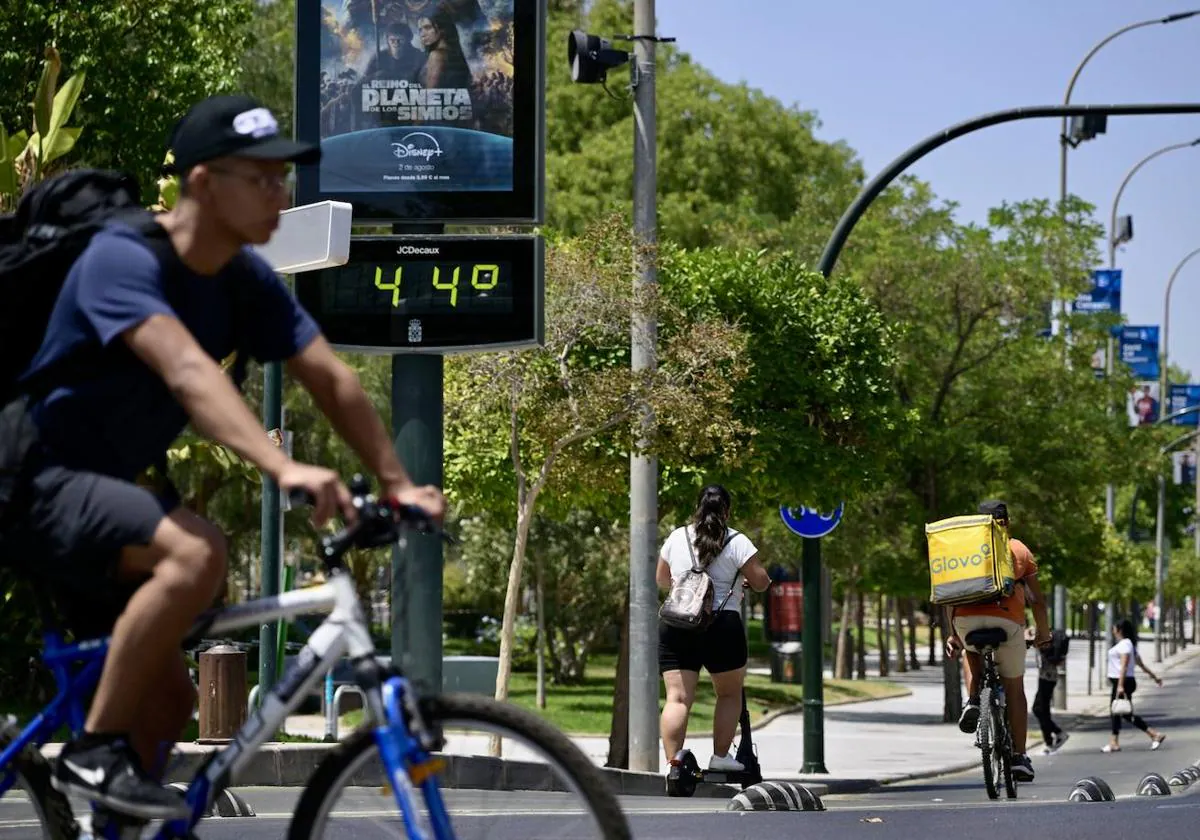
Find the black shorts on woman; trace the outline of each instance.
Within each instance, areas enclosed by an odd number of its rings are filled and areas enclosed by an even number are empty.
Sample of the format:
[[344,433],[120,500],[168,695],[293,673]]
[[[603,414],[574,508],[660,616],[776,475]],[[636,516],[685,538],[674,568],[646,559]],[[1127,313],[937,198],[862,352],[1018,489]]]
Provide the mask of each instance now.
[[737,670],[745,666],[748,660],[748,650],[745,630],[739,610],[722,609],[718,611],[709,625],[704,630],[692,630],[673,627],[659,622],[658,658],[660,674],[675,670],[699,672],[703,666],[711,675]]

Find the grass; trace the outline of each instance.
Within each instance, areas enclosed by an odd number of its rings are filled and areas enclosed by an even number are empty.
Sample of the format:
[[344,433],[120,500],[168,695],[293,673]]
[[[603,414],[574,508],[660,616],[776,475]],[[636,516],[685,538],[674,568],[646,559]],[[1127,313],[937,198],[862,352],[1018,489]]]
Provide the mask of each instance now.
[[[603,656],[588,662],[588,675],[583,684],[575,686],[547,685],[545,709],[536,709],[536,674],[523,672],[513,673],[510,685],[510,701],[537,713],[561,730],[572,734],[591,735],[607,735],[611,728],[613,684],[615,677],[615,656]],[[746,683],[747,700],[752,722],[760,722],[767,714],[795,708],[802,703],[803,685],[771,683],[766,676],[748,675]],[[910,692],[902,686],[882,680],[828,680],[824,680],[824,701],[827,706],[859,701],[906,695]],[[701,676],[691,720],[700,723],[711,720],[715,702],[711,682]],[[354,727],[361,723],[362,711],[354,711],[342,716],[341,727]],[[665,691],[660,680],[659,703],[665,699]]]
[[[761,619],[751,619],[748,623],[748,643],[751,660],[767,660],[770,652],[770,643],[765,639],[762,627],[763,623]],[[879,649],[879,633],[876,627],[868,626],[863,629],[865,651],[873,652]],[[916,629],[916,638],[918,653],[927,649],[929,641],[929,627],[919,625]],[[832,627],[833,635],[830,644],[826,645],[826,657],[832,658],[840,625],[836,621]],[[890,656],[895,657],[895,633],[893,629],[888,636],[888,648]],[[905,632],[905,645],[907,650],[908,631],[906,627]],[[852,631],[857,633],[856,629],[852,627]]]

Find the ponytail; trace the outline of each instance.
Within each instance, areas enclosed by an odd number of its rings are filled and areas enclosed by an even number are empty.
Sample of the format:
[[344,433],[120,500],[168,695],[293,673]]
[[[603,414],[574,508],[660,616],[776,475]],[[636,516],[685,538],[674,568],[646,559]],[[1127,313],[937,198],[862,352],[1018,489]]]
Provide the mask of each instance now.
[[709,485],[701,491],[692,521],[695,531],[694,545],[700,567],[707,567],[720,553],[724,546],[731,501],[728,491],[720,485]]

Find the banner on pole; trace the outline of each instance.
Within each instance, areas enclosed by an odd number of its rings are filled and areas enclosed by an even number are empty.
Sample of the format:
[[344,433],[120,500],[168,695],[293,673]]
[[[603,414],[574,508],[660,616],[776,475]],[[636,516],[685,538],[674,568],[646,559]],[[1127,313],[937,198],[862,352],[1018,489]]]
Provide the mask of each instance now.
[[[1200,407],[1200,384],[1174,384],[1169,387],[1167,414],[1173,414],[1186,409]],[[1200,410],[1173,419],[1170,424],[1184,426],[1195,426],[1200,425]]]
[[1092,271],[1090,275],[1091,284],[1089,288],[1077,296],[1074,302],[1074,311],[1088,313],[1112,312],[1120,313],[1122,271],[1118,269],[1098,269]]
[[1159,326],[1122,326],[1119,331],[1120,357],[1121,362],[1128,366],[1136,377],[1143,380],[1156,380],[1159,376]]

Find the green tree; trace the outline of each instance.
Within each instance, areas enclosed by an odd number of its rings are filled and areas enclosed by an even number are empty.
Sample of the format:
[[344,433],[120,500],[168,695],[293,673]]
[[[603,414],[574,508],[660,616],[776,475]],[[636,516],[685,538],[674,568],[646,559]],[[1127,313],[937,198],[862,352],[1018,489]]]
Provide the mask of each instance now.
[[[738,324],[750,336],[746,357],[750,375],[729,384],[735,413],[747,433],[737,462],[722,459],[735,469],[725,481],[751,515],[774,514],[780,504],[817,504],[829,509],[877,482],[896,437],[905,433],[906,420],[892,389],[896,340],[883,315],[854,279],[840,274],[828,279],[805,267],[790,253],[714,248],[687,250],[668,246],[663,249],[661,277],[665,294],[698,317],[718,317]],[[689,509],[695,486],[685,480],[678,503]],[[715,466],[691,460],[686,465],[698,472]],[[683,463],[668,464],[682,470]]]
[[[658,135],[658,208],[662,236],[688,248],[713,244],[792,249],[803,262],[814,263],[825,236],[856,192],[864,174],[848,145],[818,141],[813,134],[820,125],[814,113],[783,104],[748,86],[724,83],[672,46],[659,46],[657,67]],[[619,208],[628,218],[631,206],[633,117],[630,99],[613,100],[597,87],[572,84],[563,54],[568,32],[581,25],[578,5],[566,2],[551,12],[548,28],[547,129],[547,212],[549,224],[568,233],[578,232],[592,220]],[[596,32],[631,31],[632,3],[627,0],[600,0],[589,7],[586,28]],[[625,92],[627,75],[616,70],[609,74],[609,88]]]
[[268,0],[255,4],[252,19],[249,25],[249,46],[241,62],[241,86],[244,91],[263,102],[279,118],[281,131],[290,134],[293,124],[294,97],[295,29],[296,3],[292,0]]
[[10,135],[0,122],[0,209],[11,212],[27,189],[52,174],[55,168],[54,164],[72,151],[80,134],[80,129],[67,126],[83,87],[86,74],[77,73],[65,80],[60,88],[58,83],[62,65],[60,53],[53,47],[47,47],[45,53],[42,70],[32,104],[32,132],[22,129]]
[[11,97],[0,103],[0,125],[24,123],[40,77],[39,57],[45,45],[52,44],[67,58],[65,69],[71,73],[86,72],[90,81],[79,101],[77,114],[83,131],[77,154],[89,165],[124,170],[136,176],[150,199],[171,128],[193,103],[209,95],[235,90],[240,79],[240,62],[246,49],[254,0],[100,0],[31,0],[0,4],[0,31],[5,33],[5,43],[0,52],[0,77],[5,77]]
[[[688,319],[664,295],[640,304],[654,307],[666,336],[660,341],[658,373],[634,378],[629,369],[629,327],[632,304],[629,236],[623,226],[612,220],[575,239],[553,243],[547,254],[546,341],[536,350],[466,356],[446,365],[447,486],[454,495],[468,495],[493,510],[516,503],[516,531],[506,592],[496,699],[506,699],[511,668],[512,639],[530,530],[540,500],[554,478],[558,499],[546,498],[551,508],[585,504],[590,491],[610,485],[628,463],[612,456],[612,445],[627,453],[633,445],[632,420],[641,399],[655,409],[655,426],[650,435],[665,457],[704,456],[724,450],[735,453],[741,423],[731,414],[730,386],[743,376],[744,335],[722,319]],[[560,488],[588,488],[569,495]]]
[[[1043,566],[1044,587],[1058,576],[1089,576],[1089,565],[1104,554],[1106,528],[1100,506],[1105,482],[1131,476],[1145,456],[1143,443],[1130,434],[1123,417],[1105,413],[1129,385],[1124,379],[1098,380],[1089,368],[1092,350],[1104,341],[1105,319],[1076,317],[1071,323],[1073,343],[1044,339],[1045,303],[1059,293],[1070,298],[1086,280],[1082,268],[1065,288],[1059,288],[1063,265],[1095,265],[1094,243],[1101,231],[1090,219],[1090,207],[1072,200],[1064,218],[1048,202],[1036,200],[1002,206],[992,213],[987,227],[954,224],[951,206],[935,204],[927,188],[912,180],[885,197],[883,206],[864,224],[867,241],[856,243],[848,265],[898,329],[900,354],[895,387],[904,405],[919,417],[919,433],[901,441],[895,456],[900,482],[917,504],[908,542],[924,557],[921,523],[974,510],[981,497],[1004,496],[1013,508],[1015,534],[1030,544]],[[956,716],[958,670],[948,665],[947,717]]]

